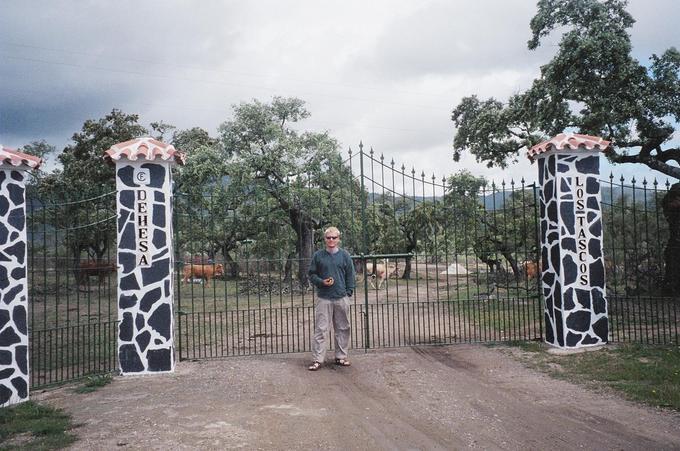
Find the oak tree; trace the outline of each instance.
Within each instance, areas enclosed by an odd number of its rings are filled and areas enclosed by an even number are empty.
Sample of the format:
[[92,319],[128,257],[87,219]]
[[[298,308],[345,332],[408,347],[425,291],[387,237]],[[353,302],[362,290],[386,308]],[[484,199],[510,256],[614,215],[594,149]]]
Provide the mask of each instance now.
[[[532,35],[527,47],[532,50],[539,47],[546,36],[556,33],[560,35],[559,47],[551,60],[541,67],[540,74],[526,91],[514,95],[504,102],[493,98],[482,100],[475,95],[464,98],[453,111],[452,119],[457,128],[454,140],[454,159],[458,161],[463,151],[468,151],[489,166],[504,166],[518,159],[520,151],[566,130],[602,137],[613,142],[606,156],[613,163],[633,163],[642,164],[671,178],[680,179],[680,149],[673,137],[680,118],[680,52],[673,47],[651,56],[648,63],[641,63],[633,57],[629,31],[635,21],[626,10],[627,0],[539,0],[538,9],[530,24]],[[680,184],[676,183],[665,197],[663,208],[672,233],[666,248],[666,286],[671,293],[680,294],[680,204]]]

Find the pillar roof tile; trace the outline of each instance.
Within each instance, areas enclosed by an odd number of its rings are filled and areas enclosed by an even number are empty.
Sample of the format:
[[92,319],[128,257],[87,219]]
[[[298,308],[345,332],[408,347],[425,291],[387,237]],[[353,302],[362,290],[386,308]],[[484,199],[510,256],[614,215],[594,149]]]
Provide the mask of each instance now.
[[172,160],[178,164],[185,165],[185,154],[179,151],[173,146],[149,137],[143,137],[116,144],[106,151],[103,157],[106,161],[112,164],[118,161],[125,159],[132,161],[144,160],[149,161],[160,159],[164,161]]
[[605,151],[610,148],[611,142],[602,138],[588,135],[571,133],[561,133],[549,140],[536,145],[530,148],[527,153],[528,158],[532,161],[539,155],[546,152],[554,150],[596,150]]
[[42,158],[17,151],[17,150],[0,145],[0,167],[5,166],[10,166],[17,167],[24,166],[33,169],[38,169],[43,162]]

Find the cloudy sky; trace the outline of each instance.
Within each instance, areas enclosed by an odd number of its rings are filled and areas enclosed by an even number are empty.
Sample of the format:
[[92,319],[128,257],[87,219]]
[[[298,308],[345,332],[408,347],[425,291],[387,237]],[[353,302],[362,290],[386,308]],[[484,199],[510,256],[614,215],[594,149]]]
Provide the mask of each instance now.
[[[528,51],[529,22],[535,11],[535,0],[481,0],[263,1],[49,1],[4,1],[0,18],[0,144],[16,148],[41,138],[62,149],[86,119],[98,119],[115,108],[139,115],[144,125],[161,120],[182,129],[199,126],[216,135],[217,126],[231,116],[231,105],[256,99],[267,101],[274,96],[294,96],[305,100],[312,115],[302,126],[311,130],[328,130],[347,149],[361,142],[396,162],[440,177],[464,168],[496,180],[505,176],[535,178],[535,168],[523,160],[508,171],[486,168],[467,157],[460,164],[452,161],[453,124],[449,114],[462,97],[472,94],[503,99],[527,88],[555,49],[555,39],[532,52]],[[673,45],[680,46],[680,2],[676,0],[630,0],[629,9],[638,22],[632,31],[634,52],[641,62]]]

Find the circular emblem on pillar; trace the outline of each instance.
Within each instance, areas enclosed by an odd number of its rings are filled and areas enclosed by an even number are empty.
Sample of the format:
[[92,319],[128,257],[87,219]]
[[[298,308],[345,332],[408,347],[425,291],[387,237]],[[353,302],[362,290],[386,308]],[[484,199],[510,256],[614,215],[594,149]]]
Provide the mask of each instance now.
[[149,169],[136,168],[134,172],[134,180],[136,184],[141,185],[148,185],[150,182],[150,173]]

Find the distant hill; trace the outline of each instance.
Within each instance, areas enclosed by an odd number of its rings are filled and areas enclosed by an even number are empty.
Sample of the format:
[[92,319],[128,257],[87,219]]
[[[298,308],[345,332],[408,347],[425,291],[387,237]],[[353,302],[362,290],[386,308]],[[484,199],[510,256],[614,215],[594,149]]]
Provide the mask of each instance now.
[[[646,202],[651,207],[655,201],[655,193],[661,199],[664,195],[666,191],[665,185],[659,188],[655,191],[652,186],[648,185],[646,190],[642,185],[638,184],[634,188],[629,185],[619,186],[606,183],[602,183],[600,191],[603,205],[620,205],[622,198],[627,206],[634,202],[643,204]],[[487,210],[501,209],[505,207],[505,202],[511,201],[512,191],[508,189],[504,191],[498,190],[494,192],[489,188],[488,194],[479,195],[480,201]],[[416,196],[407,196],[411,201],[417,203],[425,202],[442,201],[442,196]],[[382,195],[381,193],[370,193],[368,197],[369,203],[380,202]],[[385,197],[391,201],[391,197],[387,196]],[[526,188],[531,190],[531,185]]]

